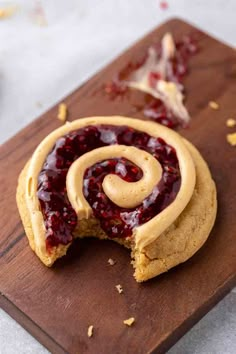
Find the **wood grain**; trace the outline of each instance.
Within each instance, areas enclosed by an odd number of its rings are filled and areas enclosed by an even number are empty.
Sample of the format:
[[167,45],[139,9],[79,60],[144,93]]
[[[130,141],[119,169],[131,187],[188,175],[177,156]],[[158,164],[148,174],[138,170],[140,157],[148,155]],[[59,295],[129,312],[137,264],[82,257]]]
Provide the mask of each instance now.
[[[37,145],[47,134],[60,125],[56,118],[57,110],[56,106],[24,129],[1,147],[0,154],[0,203],[1,209],[0,230],[0,304],[8,312],[50,350],[54,353],[163,353],[200,318],[225,295],[235,283],[236,265],[236,244],[235,240],[236,226],[236,150],[227,144],[225,137],[231,130],[225,126],[226,119],[235,114],[236,80],[236,59],[234,50],[202,33],[200,42],[201,50],[190,62],[190,74],[185,81],[187,92],[187,105],[192,117],[190,128],[179,131],[198,147],[208,162],[217,185],[219,206],[217,221],[209,239],[203,248],[188,262],[144,284],[137,284],[132,277],[129,252],[120,246],[108,241],[100,241],[92,239],[76,241],[66,257],[58,261],[52,269],[45,268],[29,248],[19,217],[15,201],[15,191],[19,172]],[[143,118],[142,113],[133,110],[134,100],[143,99],[132,94],[127,98],[111,101],[103,94],[102,86],[132,58],[142,55],[144,50],[154,42],[159,40],[166,31],[172,31],[176,38],[194,30],[190,25],[175,19],[166,23],[145,37],[85,84],[65,99],[70,113],[70,120],[85,116],[119,114]],[[132,316],[136,318],[134,327],[128,328],[123,325],[123,320]],[[217,112],[208,107],[209,100],[216,100],[221,107]],[[90,340],[87,336],[87,329],[90,324],[94,324],[94,335]],[[119,295],[115,288],[115,284],[122,284],[125,294]],[[117,261],[116,265],[112,267],[107,264],[108,257]]]

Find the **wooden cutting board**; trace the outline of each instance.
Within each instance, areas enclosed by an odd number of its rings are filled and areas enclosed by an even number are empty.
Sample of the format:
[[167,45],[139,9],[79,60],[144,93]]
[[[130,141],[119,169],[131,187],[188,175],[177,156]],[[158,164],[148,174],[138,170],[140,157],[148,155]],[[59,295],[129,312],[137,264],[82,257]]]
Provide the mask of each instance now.
[[[226,119],[232,116],[236,119],[236,60],[235,51],[229,47],[202,33],[199,53],[190,60],[190,74],[185,81],[187,93],[187,105],[192,117],[190,128],[179,130],[182,134],[195,144],[208,162],[217,185],[219,206],[218,214],[215,226],[207,243],[192,259],[165,274],[143,284],[137,284],[132,277],[133,272],[128,251],[113,242],[91,239],[77,242],[73,245],[65,258],[58,261],[52,269],[46,269],[30,249],[16,208],[15,195],[18,174],[38,143],[50,132],[61,124],[55,119],[57,112],[56,106],[35,121],[2,146],[0,152],[0,196],[1,215],[0,222],[0,303],[3,308],[50,350],[55,353],[162,353],[166,350],[226,294],[235,283],[236,263],[236,150],[226,142],[226,134],[234,130],[225,126]],[[192,26],[174,18],[145,37],[85,84],[65,99],[70,113],[69,120],[85,116],[119,114],[143,118],[142,114],[134,111],[129,99],[109,100],[102,90],[103,84],[110,80],[130,59],[138,57],[155,41],[159,41],[166,31],[172,31],[177,38],[194,30]],[[132,316],[136,318],[136,323],[131,329],[123,325],[123,320]],[[216,100],[220,106],[219,110],[213,110],[208,107],[209,100]],[[94,335],[90,340],[87,336],[87,329],[90,324],[94,324]],[[119,295],[115,288],[115,284],[122,284],[125,294]],[[107,261],[109,257],[117,261],[116,266],[108,266]]]

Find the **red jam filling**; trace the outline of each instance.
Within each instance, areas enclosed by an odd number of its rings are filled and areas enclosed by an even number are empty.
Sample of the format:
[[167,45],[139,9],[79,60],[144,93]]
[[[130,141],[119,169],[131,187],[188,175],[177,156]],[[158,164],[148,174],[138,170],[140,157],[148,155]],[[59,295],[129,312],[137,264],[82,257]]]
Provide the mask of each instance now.
[[[192,55],[196,54],[198,50],[196,36],[185,36],[180,40],[175,42],[176,51],[175,56],[168,61],[168,67],[166,81],[178,83],[184,92],[183,81],[184,77],[188,74],[188,63]],[[142,109],[144,116],[156,122],[166,126],[172,129],[182,125],[183,127],[183,123],[179,118],[175,116],[171,110],[167,108],[161,100],[154,98],[147,94],[144,94],[149,97],[143,105]],[[147,53],[143,58],[136,63],[132,62],[128,63],[118,74],[113,80],[105,85],[105,92],[109,95],[110,99],[114,99],[119,96],[124,96],[129,89],[124,82],[128,81],[134,71],[140,68],[145,62],[147,58]],[[155,87],[157,82],[161,77],[158,72],[150,72],[149,77],[149,83],[151,88]],[[159,59],[162,51],[160,43],[153,46],[156,52]]]
[[117,144],[134,146],[150,153],[159,161],[163,169],[162,178],[153,191],[138,207],[130,209],[120,208],[109,200],[103,191],[102,184],[104,177],[110,173],[117,175],[128,182],[138,181],[142,176],[142,171],[136,165],[124,158],[102,161],[88,168],[85,173],[83,189],[84,195],[91,207],[94,215],[100,222],[101,227],[110,238],[125,238],[131,236],[133,228],[143,224],[150,220],[164,209],[175,199],[180,187],[181,179],[178,161],[175,149],[166,143],[163,139],[151,137],[147,134],[125,126],[100,125],[100,126],[90,126],[73,131],[58,139],[52,150],[48,155],[38,178],[38,190],[37,194],[43,215],[46,229],[46,241],[47,249],[60,244],[65,245],[72,241],[75,228],[77,224],[77,217],[68,199],[66,189],[66,176],[69,168],[74,161],[83,154],[99,147]]

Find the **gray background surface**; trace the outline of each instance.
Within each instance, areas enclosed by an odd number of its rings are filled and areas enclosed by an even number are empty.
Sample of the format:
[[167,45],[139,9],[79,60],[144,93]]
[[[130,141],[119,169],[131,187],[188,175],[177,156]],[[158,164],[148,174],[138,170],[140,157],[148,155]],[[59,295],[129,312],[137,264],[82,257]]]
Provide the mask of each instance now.
[[[236,27],[235,23],[236,9],[236,0],[168,0],[169,8],[165,10],[160,9],[158,0],[48,0],[40,1],[45,13],[47,26],[39,26],[35,14],[36,1],[29,0],[21,1],[0,1],[0,6],[8,4],[18,4],[18,10],[14,16],[8,19],[0,20],[0,142],[2,143],[54,104],[59,101],[136,40],[165,20],[174,16],[179,16],[197,25],[232,46],[236,45]],[[170,350],[169,354],[193,354],[197,353],[208,354],[231,354],[236,353],[236,289],[229,294]],[[3,311],[0,308],[0,354],[49,353],[37,341]]]

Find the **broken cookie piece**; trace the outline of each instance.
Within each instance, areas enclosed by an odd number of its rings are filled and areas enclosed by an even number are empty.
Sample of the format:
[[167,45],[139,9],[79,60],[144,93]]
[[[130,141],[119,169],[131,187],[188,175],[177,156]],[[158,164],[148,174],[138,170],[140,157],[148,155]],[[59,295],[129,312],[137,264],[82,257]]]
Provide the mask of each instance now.
[[116,288],[120,295],[121,294],[123,293],[123,289],[121,285],[119,284],[115,286]]
[[108,259],[108,264],[112,266],[115,265],[116,262],[111,258]]
[[94,329],[93,325],[90,325],[88,328],[87,334],[89,338],[93,336],[93,327]]
[[218,110],[219,108],[219,104],[214,101],[210,101],[209,103],[209,107],[213,109],[214,110]]
[[60,103],[62,104],[59,104],[58,110],[58,114],[57,118],[64,123],[66,121],[67,115],[67,107],[65,103]]
[[228,120],[227,118],[226,125],[228,127],[234,127],[236,124],[236,120],[231,118],[229,118]]
[[130,327],[131,326],[134,324],[135,320],[135,318],[134,317],[130,317],[130,318],[123,321],[124,324]]
[[229,134],[227,134],[226,138],[228,143],[232,146],[236,146],[236,131],[235,133]]

